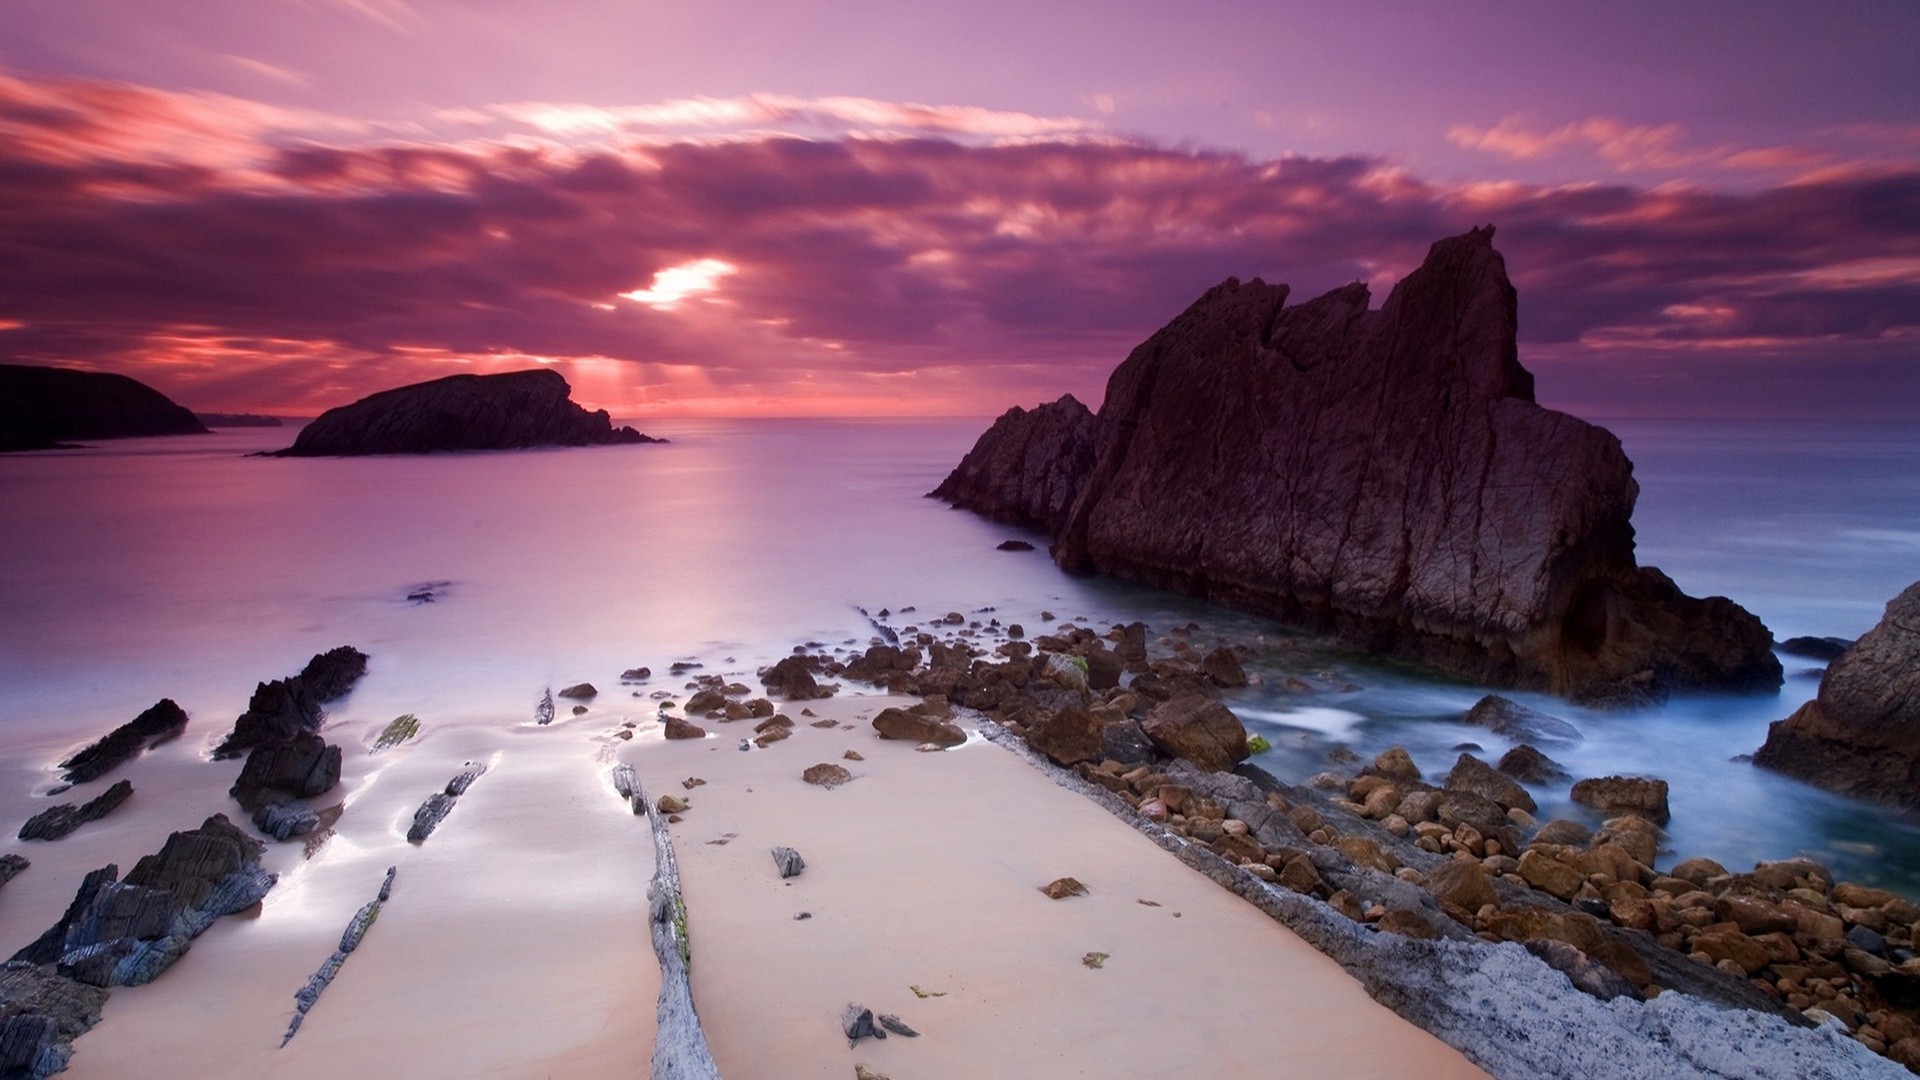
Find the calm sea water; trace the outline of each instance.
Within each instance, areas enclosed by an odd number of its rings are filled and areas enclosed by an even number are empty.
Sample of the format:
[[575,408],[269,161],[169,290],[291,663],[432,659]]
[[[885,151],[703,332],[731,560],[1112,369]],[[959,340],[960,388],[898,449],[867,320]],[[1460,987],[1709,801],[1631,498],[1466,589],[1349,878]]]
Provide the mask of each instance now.
[[[166,695],[182,702],[203,739],[218,737],[258,680],[293,672],[313,652],[347,642],[367,650],[386,706],[464,723],[524,722],[543,687],[587,679],[611,690],[621,669],[693,657],[750,671],[804,641],[864,643],[871,629],[855,607],[979,612],[1034,626],[1042,608],[1098,626],[1141,617],[1157,628],[1189,620],[1239,635],[1282,632],[1257,620],[1125,583],[1061,576],[1044,554],[995,551],[1013,532],[922,497],[971,444],[985,420],[889,422],[765,421],[648,422],[670,445],[380,459],[262,460],[241,455],[290,442],[289,429],[234,429],[207,436],[106,442],[93,450],[0,456],[0,757],[43,764]],[[1758,613],[1778,635],[1861,633],[1920,567],[1920,426],[1621,421],[1616,423],[1644,489],[1636,519],[1642,555],[1692,592],[1728,594]],[[1645,771],[1673,783],[1671,847],[1743,867],[1756,859],[1810,852],[1856,878],[1920,889],[1920,831],[1911,824],[1733,761],[1816,689],[1816,680],[1795,674],[1777,697],[1689,697],[1646,712],[1600,715],[1545,698],[1526,699],[1581,726],[1586,743],[1549,752],[1578,775]],[[1497,756],[1504,744],[1454,721],[1484,690],[1346,657],[1306,695],[1280,689],[1287,661],[1255,661],[1270,681],[1230,701],[1276,748],[1261,763],[1295,781],[1321,769],[1335,744],[1369,754],[1401,742],[1430,773],[1444,772],[1465,740]],[[1576,813],[1560,791],[1541,791],[1543,813]],[[435,603],[408,603],[408,592],[438,582]],[[1812,666],[1787,657],[1790,674]]]

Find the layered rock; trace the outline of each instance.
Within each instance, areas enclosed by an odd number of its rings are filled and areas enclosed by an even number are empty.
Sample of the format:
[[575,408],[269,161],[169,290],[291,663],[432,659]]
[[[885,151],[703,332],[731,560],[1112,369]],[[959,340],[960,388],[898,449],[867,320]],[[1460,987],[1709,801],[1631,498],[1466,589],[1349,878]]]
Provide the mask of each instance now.
[[606,411],[589,412],[570,400],[570,386],[558,372],[546,368],[493,375],[457,375],[379,392],[351,404],[326,411],[301,431],[292,446],[273,456],[345,456],[657,442],[629,427],[614,428]]
[[257,746],[289,741],[301,732],[316,730],[323,718],[322,706],[345,695],[366,670],[367,655],[347,645],[314,656],[297,676],[258,684],[245,713],[238,717],[232,731],[214,751],[214,758],[231,757]]
[[60,804],[34,815],[21,828],[18,834],[19,839],[48,841],[60,839],[70,834],[83,825],[103,818],[133,794],[131,781],[121,780],[85,804]]
[[188,723],[188,716],[172,699],[163,699],[128,722],[117,727],[107,735],[60,763],[64,781],[69,784],[85,783],[102,776],[142,751],[178,736]]
[[1338,636],[1356,646],[1448,669],[1484,682],[1550,691],[1586,700],[1632,700],[1690,687],[1769,689],[1782,681],[1766,627],[1726,598],[1688,598],[1660,571],[1635,565],[1630,515],[1637,493],[1629,462],[1612,433],[1534,403],[1532,377],[1517,361],[1517,298],[1488,228],[1441,241],[1376,311],[1358,283],[1290,308],[1287,287],[1228,279],[1137,348],[1111,376],[1101,411],[1089,423],[1067,403],[1003,415],[933,495],[999,519],[1035,523],[1053,531],[1055,560],[1071,571],[1096,571],[1184,591]]
[[1920,582],[1915,582],[1889,603],[1881,621],[1829,665],[1816,696],[1786,719],[1770,725],[1766,742],[1754,755],[1754,763],[1845,794],[1909,809],[1920,809]]
[[193,414],[150,387],[126,376],[38,366],[0,364],[0,451],[56,448],[71,440],[204,433],[209,430]]

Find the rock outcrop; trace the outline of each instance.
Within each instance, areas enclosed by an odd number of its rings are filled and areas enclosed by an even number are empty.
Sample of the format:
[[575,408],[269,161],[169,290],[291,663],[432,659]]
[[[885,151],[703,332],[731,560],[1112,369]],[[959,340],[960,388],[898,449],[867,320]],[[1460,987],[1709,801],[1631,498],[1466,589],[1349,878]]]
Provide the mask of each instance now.
[[1920,582],[1915,582],[1888,604],[1882,621],[1832,662],[1822,678],[1817,696],[1784,720],[1771,724],[1765,744],[1754,755],[1755,764],[1852,796],[1910,809],[1920,809]]
[[1637,494],[1630,463],[1611,432],[1534,403],[1532,377],[1517,361],[1517,298],[1488,228],[1440,241],[1376,311],[1359,283],[1289,308],[1287,287],[1228,279],[1137,348],[1112,374],[1099,415],[1088,419],[1069,401],[1003,415],[933,495],[997,519],[1037,524],[1054,533],[1053,555],[1069,571],[1095,571],[1184,591],[1337,636],[1356,646],[1449,670],[1487,683],[1550,691],[1585,701],[1639,700],[1682,688],[1772,689],[1782,681],[1766,627],[1726,598],[1688,598],[1660,571],[1636,566],[1630,516]]
[[171,699],[163,699],[128,722],[117,727],[107,735],[60,763],[64,781],[69,784],[85,783],[102,776],[142,751],[180,735],[188,722],[187,714]]
[[85,824],[103,818],[133,794],[132,782],[122,779],[85,804],[59,804],[35,815],[23,825],[18,834],[19,839],[49,841],[63,838]]
[[589,413],[570,399],[570,386],[559,373],[547,368],[492,375],[457,375],[383,391],[322,414],[298,434],[293,445],[270,456],[345,456],[657,442],[629,427],[613,428],[605,410]]
[[0,451],[58,448],[72,440],[205,433],[209,430],[191,412],[150,387],[126,376],[39,366],[0,364]]
[[1054,533],[1063,525],[1083,479],[1092,470],[1095,415],[1069,393],[1029,411],[1016,406],[1002,415],[931,496],[1003,522],[1040,527]]
[[240,752],[265,744],[288,741],[301,732],[316,730],[324,716],[321,707],[345,695],[366,669],[367,655],[347,645],[314,656],[297,676],[258,684],[247,709],[213,754],[216,759],[237,756]]
[[122,881],[112,865],[88,874],[64,916],[35,942],[14,955],[13,960],[54,966],[61,975],[98,988],[149,983],[189,949],[191,941],[221,916],[244,910],[261,900],[277,879],[259,866],[265,847],[217,814],[196,829],[172,833],[157,854],[143,856]]

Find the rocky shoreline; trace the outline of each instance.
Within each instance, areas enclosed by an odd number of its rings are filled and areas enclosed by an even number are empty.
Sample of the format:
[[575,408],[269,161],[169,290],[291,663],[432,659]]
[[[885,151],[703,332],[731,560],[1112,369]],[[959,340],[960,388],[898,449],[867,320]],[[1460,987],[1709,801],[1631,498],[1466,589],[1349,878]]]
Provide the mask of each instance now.
[[[1443,778],[1430,782],[1404,751],[1390,751],[1344,775],[1322,774],[1314,787],[1292,786],[1238,762],[1247,755],[1246,730],[1217,699],[1221,687],[1245,683],[1232,648],[1149,657],[1145,625],[1116,626],[1103,635],[1064,623],[1029,641],[1021,627],[956,618],[957,613],[899,629],[893,639],[841,660],[824,653],[789,658],[781,665],[924,697],[922,704],[873,726],[918,741],[965,714],[1003,745],[1013,740],[1166,846],[1223,860],[1241,893],[1281,890],[1315,901],[1312,919],[1341,926],[1320,935],[1333,943],[1380,936],[1449,944],[1451,974],[1413,964],[1398,980],[1322,945],[1416,1021],[1460,1026],[1460,1046],[1508,1063],[1505,1075],[1594,1075],[1543,1071],[1550,1061],[1501,1057],[1509,1036],[1494,1018],[1438,1017],[1463,1006],[1431,1003],[1432,984],[1517,969],[1550,973],[1595,1002],[1645,1003],[1632,1021],[1573,1002],[1565,1023],[1592,1026],[1601,1015],[1636,1039],[1697,1043],[1701,1075],[1875,1075],[1835,1038],[1920,1071],[1920,906],[1886,891],[1843,882],[1809,858],[1766,862],[1739,874],[1706,859],[1682,859],[1660,871],[1666,785],[1640,777],[1594,777],[1575,785],[1576,795],[1605,819],[1598,831],[1574,821],[1537,822],[1524,784],[1466,753]],[[1787,1055],[1779,1072],[1720,1072],[1734,1050],[1700,1033],[1726,1023]],[[1493,699],[1488,722],[1552,735],[1560,721]],[[1525,745],[1509,769],[1552,761]],[[1627,1075],[1665,1075],[1655,1054]],[[1525,951],[1528,962],[1495,948],[1505,942]],[[1536,995],[1541,975],[1521,980]]]

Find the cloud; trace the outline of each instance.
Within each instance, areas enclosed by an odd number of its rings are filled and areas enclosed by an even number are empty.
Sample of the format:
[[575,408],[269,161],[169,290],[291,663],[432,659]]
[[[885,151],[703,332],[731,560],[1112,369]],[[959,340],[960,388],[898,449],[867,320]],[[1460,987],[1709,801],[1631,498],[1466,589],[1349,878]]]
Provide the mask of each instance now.
[[[75,364],[143,376],[195,407],[311,412],[396,383],[456,371],[556,363],[598,404],[620,412],[987,412],[1072,391],[1097,399],[1106,372],[1158,325],[1226,275],[1290,281],[1300,298],[1359,279],[1381,288],[1418,263],[1431,240],[1493,221],[1521,296],[1522,353],[1550,401],[1561,370],[1581,402],[1618,409],[1684,387],[1683,409],[1795,409],[1794,377],[1820,383],[1826,398],[1884,411],[1920,403],[1920,169],[1844,170],[1748,193],[1666,186],[1435,183],[1384,160],[1363,157],[1263,159],[1074,134],[979,140],[994,125],[946,111],[947,134],[636,138],[628,127],[573,141],[522,137],[395,142],[376,127],[220,98],[106,84],[0,79],[0,326],[0,359]],[[836,114],[933,124],[916,105]]]
[[727,98],[695,97],[650,104],[605,106],[576,103],[521,102],[496,105],[487,110],[443,111],[442,119],[481,123],[500,118],[561,138],[602,137],[620,133],[668,133],[731,129],[765,133],[771,131],[830,133],[858,132],[868,135],[925,135],[1012,139],[1094,132],[1098,126],[1088,121],[969,106],[901,103],[849,96],[807,98],[773,94],[753,94]]
[[[1588,153],[1618,172],[1710,170],[1746,171],[1791,174],[1860,160],[1875,153],[1901,152],[1897,133],[1862,126],[1822,131],[1806,144],[1751,147],[1728,143],[1705,146],[1691,142],[1684,127],[1678,124],[1635,124],[1613,117],[1591,117],[1545,129],[1520,116],[1510,116],[1487,128],[1459,124],[1448,131],[1448,140],[1461,147],[1491,153],[1513,161],[1535,161],[1575,152]],[[1911,160],[1920,146],[1917,139],[1902,154]]]

